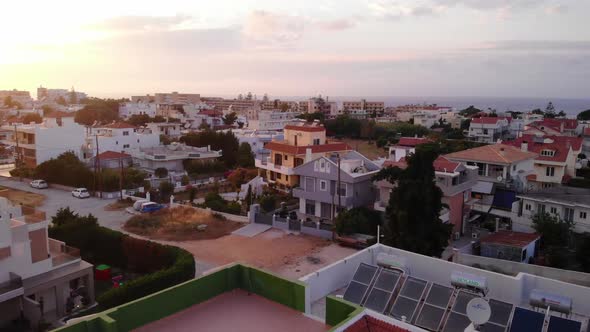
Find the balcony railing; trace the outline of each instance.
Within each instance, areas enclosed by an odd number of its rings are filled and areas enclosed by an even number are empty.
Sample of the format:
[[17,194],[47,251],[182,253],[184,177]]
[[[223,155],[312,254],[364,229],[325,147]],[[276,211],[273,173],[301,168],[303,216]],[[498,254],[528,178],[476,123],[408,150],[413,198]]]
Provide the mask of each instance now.
[[[17,296],[22,295],[22,289],[23,285],[21,277],[15,273],[9,272],[10,279],[6,282],[0,284],[0,302],[13,298]],[[20,292],[17,290],[21,289]]]
[[62,265],[69,262],[79,260],[81,256],[80,254],[80,250],[76,248],[67,245],[63,242],[53,239],[49,238],[48,241],[49,245],[49,249],[51,256],[52,260],[52,264],[54,267]]

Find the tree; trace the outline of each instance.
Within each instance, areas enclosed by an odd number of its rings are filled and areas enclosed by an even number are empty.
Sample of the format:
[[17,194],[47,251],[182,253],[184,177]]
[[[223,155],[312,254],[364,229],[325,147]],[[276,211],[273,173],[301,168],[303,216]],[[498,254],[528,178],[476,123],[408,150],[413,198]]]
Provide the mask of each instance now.
[[590,120],[590,109],[583,111],[578,114],[577,117],[578,120],[583,120],[587,121]]
[[156,168],[154,172],[155,176],[159,178],[163,178],[168,176],[168,170],[166,168],[162,167],[158,168]]
[[173,194],[174,190],[174,185],[168,181],[164,181],[160,183],[159,188],[160,196],[162,201],[166,202],[169,201],[171,195]]
[[443,224],[438,217],[442,207],[442,191],[436,186],[434,173],[433,162],[437,156],[436,152],[427,149],[423,150],[419,149],[407,158],[408,167],[403,170],[397,167],[391,167],[383,169],[375,176],[374,180],[386,180],[397,185],[391,193],[388,206],[385,215],[385,238],[383,242],[395,247],[429,256],[440,256],[447,245],[452,231],[452,225]]
[[240,144],[238,151],[237,163],[239,167],[249,168],[254,167],[254,155],[251,149],[251,145],[246,142],[244,142]]
[[43,116],[47,116],[51,114],[51,113],[55,111],[54,110],[51,106],[47,105],[44,105],[42,106]]
[[59,96],[56,100],[56,103],[60,105],[65,106],[67,105],[67,103],[64,97],[63,96]]
[[467,108],[460,111],[459,114],[466,117],[471,117],[479,113],[483,112],[483,110],[477,108],[472,105],[468,107]]
[[69,94],[68,102],[71,104],[77,104],[78,102],[78,98],[77,94],[74,89],[75,88],[72,88]]
[[258,169],[251,169],[239,168],[231,172],[231,174],[227,177],[227,181],[231,183],[232,184],[234,188],[238,189],[241,185],[246,183],[248,182],[257,176]]
[[223,117],[223,119],[222,119],[225,125],[233,125],[234,123],[237,119],[237,115],[235,112],[231,112]]
[[552,102],[550,101],[547,105],[544,113],[544,117],[547,118],[554,118],[556,117],[555,108]]
[[39,114],[35,113],[28,113],[22,118],[23,123],[28,124],[32,122],[36,123],[40,123],[44,121],[43,120],[41,116]]
[[239,145],[239,141],[232,132],[218,132],[207,129],[203,131],[190,133],[179,138],[179,141],[190,146],[201,147],[209,146],[214,150],[222,150],[222,155],[220,158],[228,168],[232,168],[237,164]]
[[377,231],[377,226],[381,225],[381,217],[379,212],[363,207],[355,208],[339,213],[335,221],[335,226],[337,234],[342,235],[349,235],[354,233],[358,233],[372,235],[376,235]]
[[8,107],[12,107],[13,105],[13,100],[11,96],[6,96],[3,101],[4,106]]
[[297,116],[297,118],[303,119],[307,121],[307,122],[311,122],[315,120],[319,120],[322,123],[324,123],[325,118],[325,114],[321,112],[315,112],[313,113],[304,113]]
[[38,165],[35,170],[35,176],[50,183],[55,183],[73,187],[81,187],[92,188],[94,183],[92,171],[88,168],[84,162],[80,161],[76,155],[72,152],[66,152],[53,159],[53,158]]
[[117,100],[113,99],[108,99],[90,98],[84,100],[85,106],[80,110],[76,112],[74,119],[77,123],[88,126],[92,125],[96,122],[102,124],[110,123],[119,119],[118,109],[121,102],[127,101],[127,99],[121,99]]
[[281,103],[279,108],[281,111],[282,112],[287,112],[289,109],[289,105],[286,103]]
[[259,202],[261,207],[263,211],[268,212],[274,211],[276,207],[276,197],[270,194],[266,194],[260,198]]
[[531,217],[532,226],[535,231],[541,235],[542,243],[545,248],[554,247],[563,247],[567,246],[575,224],[571,221],[562,220],[557,216],[544,212],[542,213],[537,213]]

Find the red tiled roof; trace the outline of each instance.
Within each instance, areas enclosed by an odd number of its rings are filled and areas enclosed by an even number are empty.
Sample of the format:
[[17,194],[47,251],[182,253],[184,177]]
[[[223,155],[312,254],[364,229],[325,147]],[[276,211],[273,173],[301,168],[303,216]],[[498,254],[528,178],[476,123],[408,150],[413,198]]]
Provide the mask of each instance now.
[[433,164],[435,171],[442,172],[455,172],[457,169],[461,164],[459,163],[450,161],[443,156],[439,156],[433,163]]
[[129,154],[112,151],[109,151],[111,150],[100,153],[98,156],[99,159],[107,160],[110,159],[116,159],[129,158],[131,157]]
[[546,128],[553,129],[551,130],[561,133],[562,131],[561,126],[563,123],[563,130],[573,130],[577,128],[578,122],[576,119],[555,119],[547,118],[540,121],[536,121],[530,124],[528,127],[537,129],[543,132]]
[[495,124],[499,121],[502,120],[506,120],[510,122],[510,119],[505,117],[481,117],[477,118],[473,118],[471,122],[471,123],[478,124]]
[[565,174],[562,178],[562,182],[563,184],[567,184],[571,179],[572,177],[569,175]]
[[408,165],[405,157],[399,159],[399,161],[387,160],[383,163],[383,167],[398,167],[402,169],[404,169],[408,167]]
[[308,132],[320,132],[325,131],[325,128],[322,126],[314,126],[304,125],[300,126],[294,125],[287,125],[283,128],[286,130],[294,130]]
[[348,332],[410,332],[403,328],[394,325],[376,318],[368,315],[365,315],[348,327],[343,331]]
[[197,114],[210,116],[213,117],[219,117],[223,115],[223,113],[219,111],[211,110],[202,110]]
[[586,136],[590,136],[590,127],[586,127],[585,129],[584,127],[583,135]]
[[[570,147],[575,151],[579,151],[582,148],[583,138],[564,136],[546,136],[542,138],[552,141],[547,143],[535,142],[535,140],[539,140],[539,138],[532,135],[524,135],[516,140],[504,142],[505,144],[520,148],[525,141],[528,145],[527,150],[536,153],[539,155],[535,160],[543,160],[559,162],[565,162],[568,156]],[[541,155],[541,151],[548,150],[554,151],[554,156],[545,156]]]
[[133,129],[137,127],[125,122],[116,122],[107,125],[101,126],[98,127],[101,128],[120,129]]
[[493,163],[508,164],[524,160],[535,158],[537,155],[536,153],[520,151],[520,149],[510,145],[502,144],[493,144],[456,152],[445,155],[447,159],[452,160],[473,161],[480,162]]
[[533,233],[516,232],[504,230],[499,231],[491,234],[482,238],[480,243],[488,243],[499,244],[517,247],[521,248],[526,246],[532,242],[540,238],[539,234]]
[[264,148],[274,151],[296,155],[302,155],[306,153],[307,148],[311,148],[312,153],[318,153],[331,152],[344,151],[353,150],[350,146],[345,143],[339,142],[328,143],[320,145],[301,146],[297,146],[279,142],[272,141],[265,144]]
[[431,142],[431,140],[427,138],[407,137],[401,137],[397,145],[402,146],[414,147],[418,145]]

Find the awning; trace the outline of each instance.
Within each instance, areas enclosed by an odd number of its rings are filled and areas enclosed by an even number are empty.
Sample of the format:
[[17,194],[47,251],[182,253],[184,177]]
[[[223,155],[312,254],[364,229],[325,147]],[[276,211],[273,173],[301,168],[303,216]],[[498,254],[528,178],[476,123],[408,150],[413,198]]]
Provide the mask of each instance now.
[[493,186],[493,182],[479,181],[473,186],[472,191],[472,192],[484,194],[491,194],[492,192]]

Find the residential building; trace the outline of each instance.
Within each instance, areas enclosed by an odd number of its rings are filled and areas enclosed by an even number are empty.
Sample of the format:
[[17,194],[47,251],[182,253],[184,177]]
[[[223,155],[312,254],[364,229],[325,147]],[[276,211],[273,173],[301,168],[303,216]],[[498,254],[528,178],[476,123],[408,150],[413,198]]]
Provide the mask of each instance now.
[[429,129],[435,125],[435,124],[439,124],[439,120],[441,120],[441,117],[439,113],[423,112],[419,111],[419,112],[414,113],[412,118],[415,125],[419,125],[425,127]]
[[77,157],[83,158],[82,150],[85,143],[85,128],[74,122],[73,113],[66,116],[60,113],[55,118],[51,115],[45,118],[43,122],[39,124],[21,124],[13,126],[3,126],[4,129],[13,131],[13,135],[4,143],[15,147],[15,151],[17,158],[27,166],[32,168],[52,158],[56,158],[61,154],[67,152],[73,152]]
[[[133,160],[131,155],[124,153],[113,151],[106,151],[99,154],[98,157],[99,164],[100,169],[119,169],[123,167],[129,167],[133,165]],[[96,166],[96,161],[97,157],[93,155],[93,157],[89,159],[88,164],[89,167],[94,169]]]
[[471,140],[484,143],[495,143],[499,140],[507,139],[510,132],[510,124],[511,118],[501,117],[480,117],[471,119],[469,131],[467,137]]
[[340,211],[363,206],[372,206],[375,195],[371,178],[379,171],[380,167],[356,151],[350,151],[340,154],[334,154],[323,156],[305,163],[295,168],[293,173],[299,177],[299,185],[292,191],[293,196],[299,199],[299,215],[304,219],[313,221],[320,220],[332,220],[336,215]]
[[495,184],[518,191],[526,190],[528,181],[527,176],[534,173],[534,159],[538,156],[535,153],[522,150],[513,146],[504,144],[492,144],[444,155],[448,160],[478,167],[478,178],[479,182],[486,182],[491,184]]
[[167,136],[171,138],[177,138],[181,136],[181,131],[183,128],[181,122],[160,122],[158,123],[147,123],[146,126],[152,133],[159,136],[163,135]]
[[342,101],[342,107],[344,111],[358,110],[362,110],[366,113],[371,114],[375,113],[378,115],[382,115],[385,109],[385,103],[381,101],[369,101],[362,99],[358,101]]
[[31,106],[34,104],[29,91],[20,91],[15,89],[13,90],[0,90],[0,105],[5,107],[4,102],[7,97],[11,98],[13,102],[18,102],[22,107],[27,108],[33,107]]
[[76,94],[75,95],[75,103],[78,103],[79,101],[87,98],[87,94],[83,92],[76,91],[72,88],[71,90],[65,89],[50,89],[40,86],[37,90],[37,100],[42,103],[56,103],[62,97],[67,103],[71,102],[72,93]]
[[423,144],[431,142],[431,140],[427,138],[411,137],[401,137],[398,142],[398,143],[394,145],[389,147],[389,158],[387,159],[397,162],[404,158],[410,154],[415,153],[415,149],[417,145]]
[[310,98],[307,102],[304,113],[316,113],[320,112],[325,114],[325,116],[329,118],[333,114],[338,114],[338,107],[336,102],[330,101],[328,97],[324,98],[320,96],[316,97]]
[[238,140],[240,144],[244,143],[248,143],[250,146],[252,151],[255,155],[255,159],[265,160],[270,154],[269,150],[265,148],[265,144],[273,140],[282,141],[284,137],[283,133],[278,131],[261,131],[245,129],[232,129],[231,131]]
[[590,156],[590,127],[585,127],[583,130],[582,136],[583,138],[583,152],[586,156],[586,158],[587,160]]
[[518,231],[529,232],[533,232],[532,223],[531,219],[535,214],[545,212],[574,223],[574,230],[579,233],[590,232],[590,189],[569,187],[564,186],[546,189],[541,191],[524,193],[517,196],[517,200],[512,206],[512,229]]
[[525,126],[523,134],[538,135],[543,136],[547,135],[552,136],[577,136],[576,131],[578,127],[578,121],[575,119],[553,118],[545,118],[539,121],[535,121]]
[[298,121],[297,116],[301,113],[295,112],[264,111],[258,111],[257,114],[257,119],[248,120],[248,129],[257,130],[261,130],[265,131],[270,130],[283,130],[285,126],[290,124],[294,124]]
[[101,153],[107,151],[114,151],[124,153],[130,153],[131,150],[141,148],[157,147],[160,143],[160,139],[159,135],[151,132],[151,130],[141,129],[124,122],[115,122],[110,124],[91,128],[91,131],[86,138],[86,144],[85,153],[87,158],[97,153]]
[[163,104],[174,105],[197,104],[201,102],[200,94],[190,94],[174,92],[169,93],[156,93],[152,96],[148,94],[149,95],[143,96],[132,96],[131,101],[135,103],[139,102],[148,103]]
[[79,250],[68,246],[64,243],[48,237],[47,229],[49,222],[44,213],[12,204],[5,197],[0,197],[0,328],[10,328],[10,324],[21,317],[29,320],[32,328],[36,330],[42,317],[45,322],[54,322],[72,311],[66,304],[70,301],[76,305],[81,305],[81,298],[85,298],[84,303],[94,304],[94,291],[93,266],[81,260]]
[[171,173],[185,174],[183,162],[187,160],[196,160],[205,162],[214,160],[222,156],[221,150],[217,151],[211,150],[209,146],[205,147],[194,147],[179,143],[174,142],[169,145],[158,145],[142,147],[137,147],[129,150],[129,154],[133,157],[134,164],[143,169],[153,174],[156,169],[161,168],[166,168]]
[[203,97],[202,100],[205,104],[210,105],[216,111],[223,112],[221,111],[230,110],[239,113],[243,112],[250,109],[261,110],[260,101],[252,99],[229,99],[214,97]]
[[346,110],[336,110],[336,113],[332,113],[330,114],[330,118],[335,118],[339,116],[339,115],[346,114],[348,117],[361,120],[369,118],[373,115],[369,112],[367,110],[355,109],[348,109]]
[[481,248],[481,256],[507,260],[523,263],[532,263],[536,257],[537,249],[540,244],[540,235],[533,233],[518,232],[505,230],[500,230],[481,238],[480,242]]
[[274,140],[265,145],[265,149],[270,150],[270,156],[262,159],[255,159],[255,164],[259,169],[261,176],[271,183],[276,183],[280,189],[288,189],[298,185],[299,181],[298,177],[294,172],[294,168],[312,160],[337,152],[341,153],[352,150],[346,143],[326,140],[326,130],[318,121],[311,124],[301,121],[297,124],[284,126],[284,139],[280,141]]
[[527,179],[529,183],[527,190],[539,190],[566,183],[573,177],[575,177],[577,157],[582,151],[582,138],[567,136],[549,136],[543,137],[531,135],[523,135],[516,140],[504,142],[506,144],[511,145],[526,151],[535,152],[537,156],[534,161],[534,173],[529,175]]
[[124,102],[119,105],[119,116],[122,118],[127,119],[134,115],[147,115],[150,117],[155,117],[157,113],[157,104],[150,102],[146,103],[146,102],[139,101],[137,102]]

